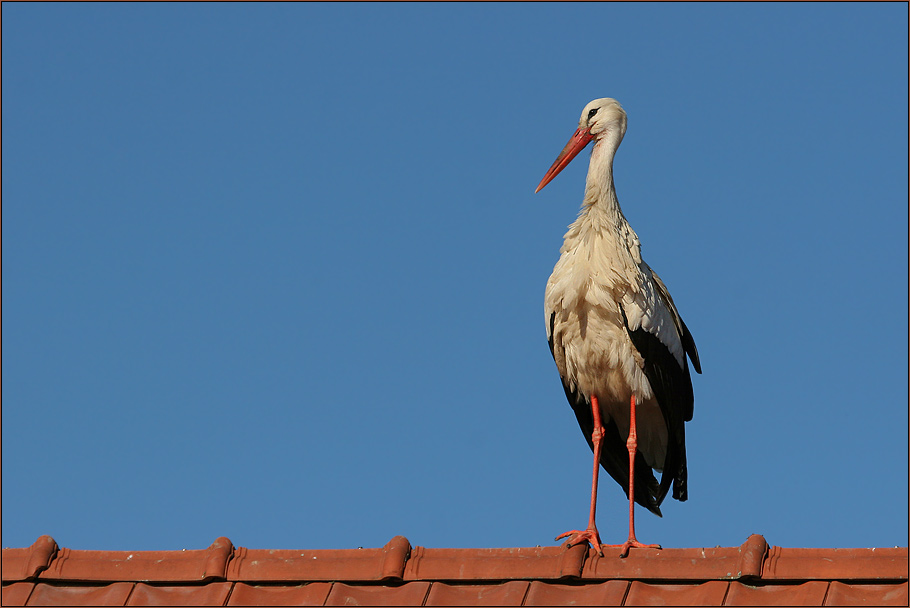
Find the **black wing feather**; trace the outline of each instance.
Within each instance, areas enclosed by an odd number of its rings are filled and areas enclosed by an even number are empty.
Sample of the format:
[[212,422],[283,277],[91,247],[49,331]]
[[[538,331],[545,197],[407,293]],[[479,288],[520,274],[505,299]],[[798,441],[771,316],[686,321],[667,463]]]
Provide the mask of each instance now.
[[[684,356],[682,367],[669,349],[657,336],[640,327],[634,330],[630,328],[622,304],[620,309],[628,335],[643,359],[643,371],[648,380],[663,415],[668,431],[668,446],[657,498],[658,505],[662,502],[669,490],[672,482],[674,500],[687,501],[687,470],[685,440],[685,422],[692,419],[694,407],[694,395],[687,362]],[[686,329],[680,331],[686,353],[690,353],[686,343],[690,344],[694,354],[693,365],[698,365],[696,369],[700,371],[693,340],[670,300],[668,305],[681,326]]]

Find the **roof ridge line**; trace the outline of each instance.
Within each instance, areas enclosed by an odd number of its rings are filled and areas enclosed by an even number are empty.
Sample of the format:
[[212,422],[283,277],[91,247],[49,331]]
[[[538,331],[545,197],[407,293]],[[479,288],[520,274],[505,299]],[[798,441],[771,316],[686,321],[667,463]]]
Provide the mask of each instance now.
[[785,548],[769,545],[763,535],[753,534],[740,547],[641,549],[624,558],[612,555],[600,556],[587,545],[515,548],[429,548],[412,545],[406,537],[397,534],[381,548],[356,549],[272,550],[237,547],[225,536],[218,537],[207,549],[168,551],[110,551],[78,550],[59,546],[51,536],[41,536],[29,548],[9,548],[2,551],[4,585],[18,581],[76,581],[86,583],[116,582],[195,583],[210,581],[276,583],[291,581],[346,581],[361,584],[403,583],[414,581],[450,581],[462,584],[513,580],[552,581],[568,580],[590,582],[602,580],[756,581],[782,583],[801,580],[844,580],[872,582],[907,581],[908,548],[859,548],[855,549]]

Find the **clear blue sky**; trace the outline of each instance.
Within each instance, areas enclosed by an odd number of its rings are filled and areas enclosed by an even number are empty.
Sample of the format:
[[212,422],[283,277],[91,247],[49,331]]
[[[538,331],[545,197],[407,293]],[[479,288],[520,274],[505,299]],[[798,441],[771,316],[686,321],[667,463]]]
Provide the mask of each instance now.
[[[574,130],[582,107],[594,97],[615,97],[626,107],[630,125],[614,166],[619,200],[643,244],[643,257],[662,275],[697,342],[705,374],[695,378],[695,419],[688,427],[689,502],[665,501],[663,520],[639,509],[638,538],[672,547],[739,545],[753,532],[782,547],[906,546],[908,505],[908,158],[907,4],[547,4],[469,5],[169,4],[4,4],[2,10],[2,529],[4,546],[28,546],[42,533],[82,550],[204,548],[220,535],[252,548],[341,548],[381,546],[397,533],[428,547],[535,546],[586,523],[591,455],[565,398],[544,337],[543,292],[566,230],[580,208],[587,151],[537,196],[533,190]],[[598,521],[605,543],[625,540],[627,512],[621,489],[604,475]]]

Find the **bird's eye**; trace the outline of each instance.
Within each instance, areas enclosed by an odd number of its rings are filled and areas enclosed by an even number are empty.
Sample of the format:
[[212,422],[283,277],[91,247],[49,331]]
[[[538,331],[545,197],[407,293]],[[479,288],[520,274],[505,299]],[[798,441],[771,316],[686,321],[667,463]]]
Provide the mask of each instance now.
[[591,110],[590,110],[588,114],[588,120],[589,120],[597,113],[598,109],[599,108],[595,108]]

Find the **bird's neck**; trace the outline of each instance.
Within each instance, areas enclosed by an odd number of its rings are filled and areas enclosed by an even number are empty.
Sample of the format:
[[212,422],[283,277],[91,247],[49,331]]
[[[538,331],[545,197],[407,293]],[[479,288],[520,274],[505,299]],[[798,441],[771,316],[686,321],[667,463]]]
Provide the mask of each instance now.
[[605,141],[596,141],[592,150],[587,177],[583,205],[585,209],[597,206],[606,209],[615,209],[621,213],[615,191],[613,179],[613,160],[616,148]]
[[585,224],[597,232],[609,234],[615,241],[616,246],[630,253],[637,264],[641,261],[639,239],[622,212],[616,194],[613,179],[613,159],[618,142],[598,141],[592,150],[583,203],[578,222]]

